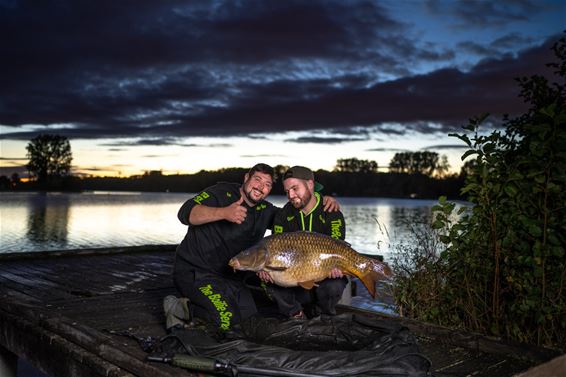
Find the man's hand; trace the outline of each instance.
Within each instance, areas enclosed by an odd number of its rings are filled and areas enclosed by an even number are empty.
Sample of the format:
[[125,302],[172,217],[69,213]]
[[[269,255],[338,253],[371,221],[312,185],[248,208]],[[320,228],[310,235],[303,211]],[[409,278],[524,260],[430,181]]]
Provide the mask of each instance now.
[[340,210],[340,206],[338,202],[335,197],[329,196],[323,196],[323,207],[324,211],[329,212],[336,212]]
[[223,208],[224,216],[223,216],[225,220],[238,224],[241,224],[245,219],[247,215],[247,208],[241,205],[244,200],[241,196],[240,199],[228,206]]
[[259,278],[264,282],[274,283],[273,279],[272,278],[269,273],[270,272],[264,271],[259,271],[256,273]]
[[341,270],[335,267],[335,268],[332,269],[329,274],[329,278],[342,278],[344,275]]

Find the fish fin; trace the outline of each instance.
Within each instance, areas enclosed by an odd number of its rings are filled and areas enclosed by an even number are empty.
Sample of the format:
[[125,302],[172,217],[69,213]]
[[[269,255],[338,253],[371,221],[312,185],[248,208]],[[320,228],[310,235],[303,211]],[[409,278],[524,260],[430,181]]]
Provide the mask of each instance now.
[[279,271],[283,271],[287,270],[287,267],[279,266],[267,266],[266,264],[265,268],[266,270]]
[[375,299],[376,295],[376,287],[375,289],[376,281],[376,275],[373,271],[361,276],[358,277],[367,289],[371,296]]
[[309,281],[301,282],[297,282],[299,283],[297,284],[303,288],[308,290],[314,288],[312,287],[317,286],[319,285],[315,284],[315,281],[311,280]]

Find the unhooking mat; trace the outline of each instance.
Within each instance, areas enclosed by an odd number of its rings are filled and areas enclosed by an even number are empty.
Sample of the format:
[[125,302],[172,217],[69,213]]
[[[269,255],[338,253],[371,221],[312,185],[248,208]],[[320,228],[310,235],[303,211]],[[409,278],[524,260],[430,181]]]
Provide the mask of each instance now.
[[353,314],[344,314],[327,319],[291,320],[282,322],[273,318],[253,318],[242,324],[241,329],[224,333],[221,340],[211,335],[203,328],[174,329],[171,334],[160,341],[159,354],[191,355],[206,360],[214,360],[224,374],[248,376],[388,376],[406,376],[415,377],[430,376],[430,361],[420,353],[415,338],[407,328],[393,321],[381,320]]

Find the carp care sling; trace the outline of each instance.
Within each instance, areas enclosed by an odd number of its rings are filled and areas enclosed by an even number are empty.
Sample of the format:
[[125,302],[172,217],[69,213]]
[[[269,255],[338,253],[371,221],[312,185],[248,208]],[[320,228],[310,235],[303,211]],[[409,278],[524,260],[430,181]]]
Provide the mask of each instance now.
[[240,329],[227,332],[220,339],[202,327],[172,329],[172,333],[162,339],[157,351],[147,358],[151,361],[161,361],[189,369],[228,375],[263,376],[400,376],[420,377],[430,376],[431,362],[419,352],[416,340],[407,328],[393,321],[381,320],[353,314],[342,314],[337,316],[325,318],[318,317],[308,320],[287,320],[282,322],[274,318],[254,317],[243,323]]

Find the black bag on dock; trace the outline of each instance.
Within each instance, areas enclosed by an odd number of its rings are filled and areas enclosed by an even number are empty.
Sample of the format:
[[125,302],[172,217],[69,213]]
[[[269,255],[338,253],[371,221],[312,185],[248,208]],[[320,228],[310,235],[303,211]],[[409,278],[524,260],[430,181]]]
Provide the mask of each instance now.
[[221,338],[212,335],[203,327],[173,329],[170,335],[162,339],[160,349],[163,354],[183,354],[213,360],[227,373],[254,376],[266,375],[277,376],[407,376],[415,377],[430,376],[430,361],[419,352],[415,337],[404,327],[393,321],[375,319],[358,315],[344,314],[326,319],[316,318],[308,320],[289,320],[282,322],[276,319],[255,317],[242,324],[241,328],[223,334]]

